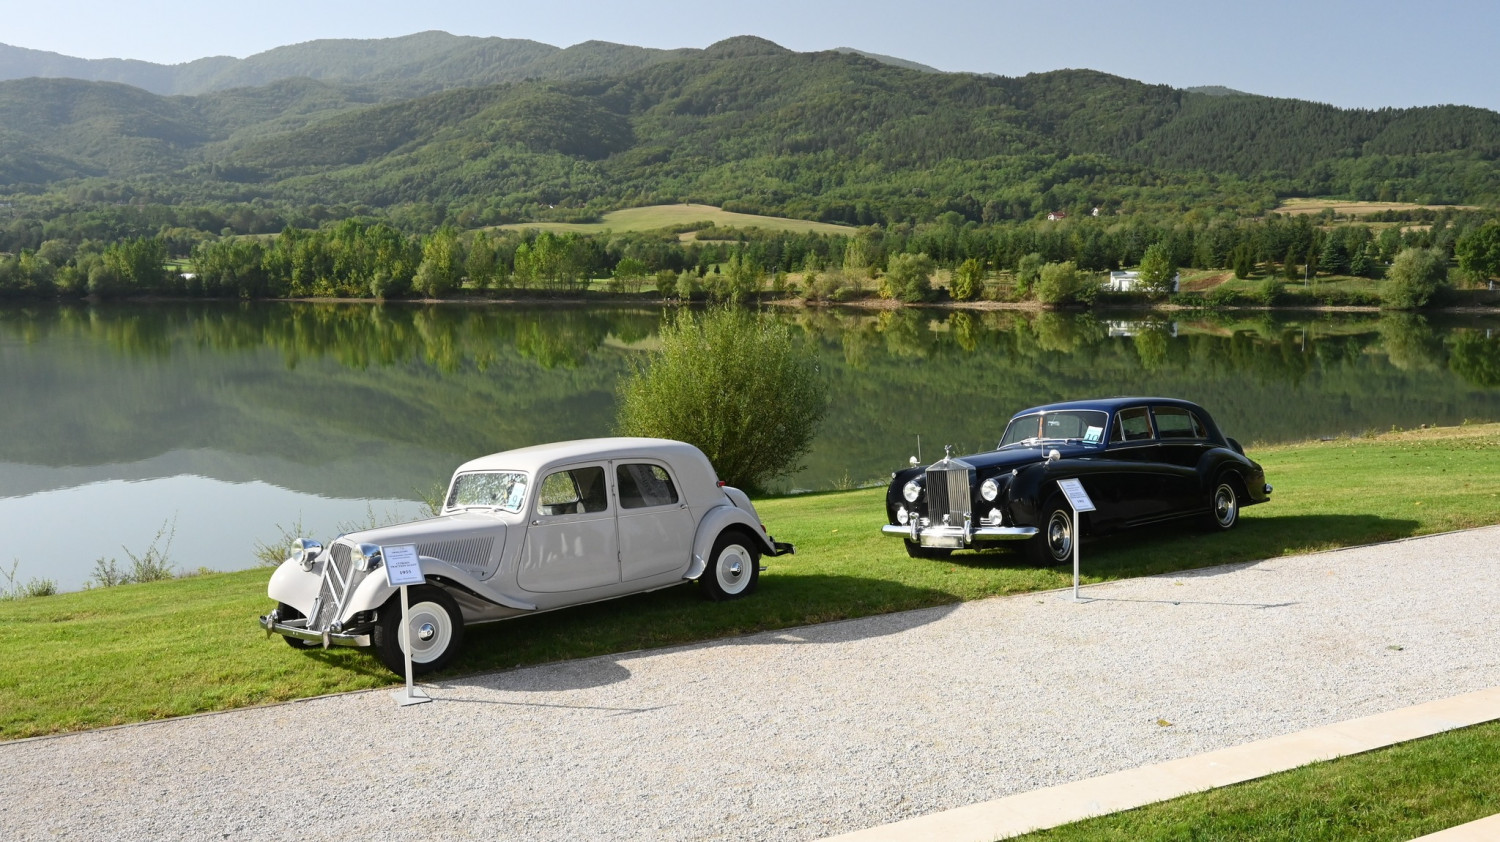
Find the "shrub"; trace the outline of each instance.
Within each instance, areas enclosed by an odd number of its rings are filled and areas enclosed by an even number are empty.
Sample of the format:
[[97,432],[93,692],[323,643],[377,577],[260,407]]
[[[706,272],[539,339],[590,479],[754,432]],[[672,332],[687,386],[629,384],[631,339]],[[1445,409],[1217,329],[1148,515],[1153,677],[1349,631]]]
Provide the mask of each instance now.
[[815,355],[794,345],[789,327],[762,315],[723,306],[699,315],[684,310],[661,329],[661,348],[620,383],[619,431],[623,434],[677,439],[696,445],[710,458],[722,480],[752,490],[763,489],[770,480],[799,470],[827,406],[826,388],[819,375]]
[[1078,273],[1076,265],[1071,261],[1060,263],[1049,263],[1042,268],[1035,292],[1037,300],[1045,305],[1055,307],[1091,301],[1099,288],[1090,277]]
[[959,301],[969,301],[977,297],[982,288],[983,268],[977,260],[971,258],[965,261],[954,270],[950,287],[950,293],[953,299]]
[[1381,292],[1382,307],[1389,309],[1416,309],[1425,306],[1440,287],[1446,283],[1448,273],[1446,253],[1438,249],[1409,248],[1397,254],[1387,274],[1387,280]]
[[1033,252],[1019,259],[1015,275],[1016,280],[1015,289],[1017,299],[1029,297],[1032,289],[1039,280],[1044,263],[1041,254]]
[[885,275],[881,278],[881,296],[887,298],[909,303],[921,302],[931,296],[931,277],[935,269],[935,263],[925,254],[901,253],[891,258]]

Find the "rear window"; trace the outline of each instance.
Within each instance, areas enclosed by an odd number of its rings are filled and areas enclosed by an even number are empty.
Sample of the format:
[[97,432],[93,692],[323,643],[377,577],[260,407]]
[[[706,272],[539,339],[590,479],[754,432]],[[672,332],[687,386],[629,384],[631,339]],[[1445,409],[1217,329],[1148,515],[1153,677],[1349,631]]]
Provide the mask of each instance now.
[[1206,438],[1206,431],[1200,419],[1189,410],[1173,407],[1158,407],[1153,410],[1159,435],[1162,439],[1171,438]]

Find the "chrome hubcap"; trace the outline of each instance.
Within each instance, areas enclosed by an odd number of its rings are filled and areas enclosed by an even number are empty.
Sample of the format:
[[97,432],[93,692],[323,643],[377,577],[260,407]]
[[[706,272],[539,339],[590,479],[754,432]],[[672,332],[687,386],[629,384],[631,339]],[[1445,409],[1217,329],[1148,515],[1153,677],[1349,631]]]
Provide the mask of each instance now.
[[436,628],[430,623],[423,623],[419,628],[417,634],[420,641],[429,641],[436,635]]
[[1062,511],[1053,515],[1048,524],[1048,544],[1054,558],[1064,559],[1071,554],[1071,525],[1066,515]]
[[1216,519],[1220,525],[1226,526],[1230,525],[1235,521],[1237,514],[1237,499],[1232,489],[1222,484],[1216,491],[1214,503]]

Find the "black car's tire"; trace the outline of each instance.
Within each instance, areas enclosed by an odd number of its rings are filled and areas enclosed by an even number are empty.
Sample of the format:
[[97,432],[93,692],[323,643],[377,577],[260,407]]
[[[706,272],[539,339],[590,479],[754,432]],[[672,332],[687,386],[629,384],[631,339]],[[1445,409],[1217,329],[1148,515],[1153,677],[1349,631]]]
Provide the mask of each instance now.
[[1041,508],[1042,517],[1038,524],[1039,534],[1026,541],[1025,550],[1033,563],[1043,566],[1053,566],[1070,562],[1073,555],[1074,543],[1077,539],[1077,530],[1073,520],[1073,512],[1066,499],[1056,494]]
[[[301,619],[304,615],[297,609],[285,603],[278,603],[277,616],[282,620]],[[321,644],[283,635],[283,639],[290,648],[301,650],[319,648]]]
[[[414,676],[441,670],[456,656],[463,642],[464,628],[461,612],[454,598],[440,587],[424,585],[410,588],[408,594],[409,616],[412,641],[412,669]],[[398,675],[405,675],[405,655],[400,643],[402,612],[400,594],[396,593],[380,608],[372,634],[372,644],[377,656],[386,667]]]
[[909,557],[920,559],[946,559],[952,555],[953,549],[945,548],[924,547],[907,539],[902,539]]
[[1219,477],[1209,495],[1209,511],[1206,523],[1212,531],[1220,532],[1230,530],[1238,523],[1240,507],[1240,496],[1234,481],[1229,475]]
[[726,529],[715,541],[706,568],[698,580],[701,591],[706,598],[716,601],[724,601],[742,598],[754,592],[758,586],[760,553],[755,541],[740,529]]

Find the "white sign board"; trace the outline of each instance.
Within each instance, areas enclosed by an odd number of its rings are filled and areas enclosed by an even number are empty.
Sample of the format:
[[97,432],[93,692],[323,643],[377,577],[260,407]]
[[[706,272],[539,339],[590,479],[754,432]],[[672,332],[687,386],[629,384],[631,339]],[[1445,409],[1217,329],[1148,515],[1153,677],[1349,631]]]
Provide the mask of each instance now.
[[420,585],[425,583],[425,577],[420,568],[419,556],[415,545],[382,546],[382,555],[388,584],[392,586]]
[[1058,481],[1058,485],[1069,501],[1074,510],[1081,513],[1095,511],[1095,507],[1087,493],[1083,488],[1080,479],[1064,479]]

